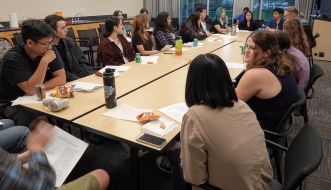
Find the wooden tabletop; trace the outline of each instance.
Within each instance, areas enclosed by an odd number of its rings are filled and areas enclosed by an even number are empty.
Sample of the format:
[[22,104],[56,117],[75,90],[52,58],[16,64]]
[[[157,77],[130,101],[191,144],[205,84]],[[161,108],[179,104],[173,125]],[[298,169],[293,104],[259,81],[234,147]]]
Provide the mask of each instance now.
[[[117,98],[136,89],[152,81],[177,69],[186,65],[188,60],[172,58],[160,56],[157,64],[151,64],[143,65],[133,62],[123,65],[131,67],[125,72],[120,72],[121,76],[120,76],[115,79],[116,85],[116,90]],[[44,107],[41,103],[35,104],[27,104],[23,106],[45,113],[47,115],[55,117],[58,119],[63,119],[69,121],[102,105],[105,103],[104,96],[104,92],[102,87],[94,92],[87,93],[81,92],[75,92],[75,97],[69,99],[70,103],[67,108],[58,112],[54,112],[50,111],[47,107]],[[95,75],[91,75],[77,80],[76,81],[82,82],[87,82],[103,84],[103,78]],[[68,83],[69,85],[75,81]]]
[[[170,120],[175,121],[158,111],[158,109],[181,102],[185,102],[185,96],[184,98],[186,77],[189,66],[186,66],[150,84],[143,87],[138,90],[118,99],[117,103],[119,104],[123,103],[137,108],[146,109],[153,109],[154,112]],[[162,151],[164,147],[160,148],[153,147],[136,141],[136,137],[141,133],[140,128],[142,124],[135,122],[111,118],[106,116],[101,115],[109,110],[104,105],[103,107],[84,116],[74,121],[74,125],[78,125],[106,137],[140,148],[150,151]],[[178,122],[178,127],[163,137],[169,142],[180,132],[180,125]],[[241,69],[229,69],[231,77],[234,78],[243,70]]]
[[222,58],[225,62],[230,62],[243,63],[243,55],[241,55],[241,50],[240,46],[244,45],[244,42],[240,42],[236,41],[222,48],[212,52],[212,54],[215,54]]

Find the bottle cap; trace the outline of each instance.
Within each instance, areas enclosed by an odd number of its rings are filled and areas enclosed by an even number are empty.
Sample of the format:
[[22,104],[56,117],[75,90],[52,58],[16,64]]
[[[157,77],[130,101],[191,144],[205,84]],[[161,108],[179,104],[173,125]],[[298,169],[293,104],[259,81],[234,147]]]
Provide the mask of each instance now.
[[107,68],[106,67],[105,73],[104,71],[103,76],[113,76],[115,71],[115,69]]

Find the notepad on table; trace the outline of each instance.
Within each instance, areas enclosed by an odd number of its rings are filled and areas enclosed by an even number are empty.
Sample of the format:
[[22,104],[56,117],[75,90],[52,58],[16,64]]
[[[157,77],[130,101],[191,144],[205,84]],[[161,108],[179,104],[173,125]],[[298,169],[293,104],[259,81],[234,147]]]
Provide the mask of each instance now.
[[156,64],[159,57],[160,56],[141,56],[141,64]]
[[126,104],[118,104],[116,107],[112,108],[103,114],[101,115],[118,119],[133,121],[139,122],[139,120],[137,118],[138,115],[145,112],[150,112],[153,110],[151,109],[141,109],[135,108]]
[[168,45],[164,46],[164,47],[161,51],[161,52],[169,50],[172,46],[173,45]]
[[72,84],[76,86],[74,86],[74,91],[77,92],[91,92],[96,90],[104,86],[103,85],[103,84],[92,83],[84,82],[76,82]]
[[186,104],[182,102],[180,102],[180,103],[172,105],[162,108],[158,109],[159,111],[168,116],[176,121],[181,124],[182,123],[182,119],[184,115],[188,110],[188,108]]
[[159,118],[151,121],[141,126],[141,132],[160,137],[162,137],[167,134],[171,131],[177,126],[175,123],[175,122],[167,120],[167,119],[161,117]]

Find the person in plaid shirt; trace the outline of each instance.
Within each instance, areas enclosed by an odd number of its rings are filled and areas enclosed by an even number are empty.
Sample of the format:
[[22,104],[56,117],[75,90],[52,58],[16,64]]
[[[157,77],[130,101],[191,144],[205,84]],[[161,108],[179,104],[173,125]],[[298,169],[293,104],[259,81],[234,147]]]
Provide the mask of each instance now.
[[[28,137],[26,143],[28,151],[18,155],[10,154],[1,148],[0,149],[0,189],[4,189],[8,190],[13,189],[23,189],[44,190],[55,189],[55,185],[56,177],[55,172],[50,165],[46,156],[43,150],[44,147],[47,143],[51,136],[52,125],[42,121],[40,121]],[[91,190],[102,190],[107,189],[109,182],[109,176],[104,170],[96,170],[76,180],[58,188],[58,190],[75,189],[84,190],[82,189]],[[21,165],[27,161],[29,165],[29,169],[25,168]]]
[[153,31],[153,36],[155,36],[156,48],[159,51],[163,49],[166,45],[170,45],[174,46],[176,44],[174,43],[175,37],[174,30],[171,24],[171,20],[172,21],[169,13],[165,12],[162,12],[157,15],[156,20],[155,27]]

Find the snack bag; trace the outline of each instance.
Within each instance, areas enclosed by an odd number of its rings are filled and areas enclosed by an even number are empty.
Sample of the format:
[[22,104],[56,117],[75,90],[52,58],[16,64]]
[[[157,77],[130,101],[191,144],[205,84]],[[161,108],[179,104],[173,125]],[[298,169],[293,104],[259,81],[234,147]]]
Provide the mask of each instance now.
[[74,93],[73,91],[74,85],[64,85],[66,86],[61,86],[55,87],[56,92],[55,93],[51,93],[50,95],[51,97],[64,98],[70,98],[74,97]]
[[152,120],[154,120],[160,118],[160,116],[155,114],[152,112],[144,112],[137,116],[137,119],[142,123],[146,123]]
[[101,71],[96,71],[95,74],[97,76],[99,76],[103,77],[103,73],[99,72]]

